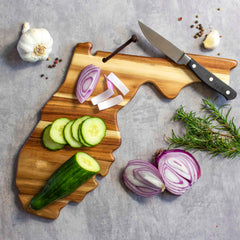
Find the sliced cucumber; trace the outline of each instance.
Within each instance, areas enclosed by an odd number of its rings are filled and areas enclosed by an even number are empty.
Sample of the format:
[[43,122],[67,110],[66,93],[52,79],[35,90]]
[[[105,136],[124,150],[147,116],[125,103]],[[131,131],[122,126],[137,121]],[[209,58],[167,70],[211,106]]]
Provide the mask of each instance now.
[[79,132],[79,127],[82,122],[87,119],[91,117],[89,116],[85,116],[81,117],[75,120],[73,124],[72,125],[72,134],[73,138],[77,141],[80,141],[78,134]]
[[51,124],[46,127],[45,128],[43,132],[43,136],[42,139],[44,146],[50,150],[55,150],[53,151],[61,149],[66,145],[64,144],[60,144],[53,141],[52,140],[50,137],[50,132]]
[[106,126],[104,122],[101,118],[95,117],[91,117],[93,118],[86,119],[81,125],[79,130],[80,132],[80,136],[82,136],[84,142],[89,145],[94,146],[100,143],[106,134]]
[[93,176],[100,171],[100,167],[97,161],[89,155],[83,152],[78,152],[69,159],[56,170],[50,178],[42,190],[36,195],[32,198],[30,204],[30,208],[35,210],[39,210],[43,208],[54,201],[62,198],[70,194],[87,181]]
[[81,128],[83,123],[83,121],[79,127],[79,139],[82,145],[86,146],[87,147],[94,147],[91,145],[86,143],[83,138],[81,132]]
[[82,147],[82,144],[78,141],[77,141],[73,138],[71,128],[74,121],[72,121],[68,122],[65,126],[63,131],[64,135],[64,137],[67,142],[71,147],[78,148]]
[[50,130],[50,136],[53,141],[60,144],[67,144],[67,141],[65,140],[63,131],[65,126],[70,120],[67,118],[58,118],[53,122],[51,127]]

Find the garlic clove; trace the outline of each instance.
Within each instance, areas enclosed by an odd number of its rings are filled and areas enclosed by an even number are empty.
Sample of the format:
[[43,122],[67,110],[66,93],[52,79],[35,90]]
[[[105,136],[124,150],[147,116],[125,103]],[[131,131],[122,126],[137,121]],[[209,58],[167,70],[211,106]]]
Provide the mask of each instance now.
[[220,35],[218,31],[216,30],[212,30],[206,37],[203,41],[203,44],[204,48],[209,49],[214,49],[219,45],[220,41]]

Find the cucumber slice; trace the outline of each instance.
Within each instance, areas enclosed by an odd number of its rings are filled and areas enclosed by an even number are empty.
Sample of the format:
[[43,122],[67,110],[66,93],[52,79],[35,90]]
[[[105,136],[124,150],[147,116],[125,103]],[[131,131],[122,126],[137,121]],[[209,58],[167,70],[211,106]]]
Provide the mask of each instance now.
[[66,145],[64,144],[60,144],[53,141],[52,140],[50,137],[50,132],[51,124],[49,125],[48,126],[44,128],[43,135],[42,139],[44,146],[50,150],[54,150],[53,151],[61,149]]
[[50,136],[53,141],[60,144],[67,144],[67,142],[64,137],[63,131],[65,126],[70,120],[67,118],[58,118],[53,122],[51,127],[50,130]]
[[74,121],[69,121],[71,122],[68,122],[64,128],[63,133],[64,133],[64,137],[67,142],[70,146],[74,148],[78,148],[82,147],[82,144],[78,141],[77,141],[72,137],[72,133],[71,128]]
[[35,210],[39,210],[56,200],[67,196],[73,192],[79,187],[93,176],[100,171],[100,167],[97,161],[89,155],[83,152],[78,152],[69,159],[64,163],[55,171],[41,191],[31,199],[30,205],[29,207]]
[[91,145],[86,143],[83,138],[81,132],[81,128],[83,123],[83,121],[79,127],[79,139],[82,145],[86,146],[87,147],[94,147]]
[[73,124],[72,125],[72,134],[73,138],[77,141],[80,141],[78,134],[79,130],[79,127],[82,122],[87,119],[91,117],[89,116],[85,116],[81,117],[75,120]]
[[100,143],[106,134],[106,126],[104,122],[101,118],[95,117],[91,117],[93,118],[86,119],[81,125],[80,132],[81,130],[81,135],[82,137],[84,142],[89,145],[94,146]]

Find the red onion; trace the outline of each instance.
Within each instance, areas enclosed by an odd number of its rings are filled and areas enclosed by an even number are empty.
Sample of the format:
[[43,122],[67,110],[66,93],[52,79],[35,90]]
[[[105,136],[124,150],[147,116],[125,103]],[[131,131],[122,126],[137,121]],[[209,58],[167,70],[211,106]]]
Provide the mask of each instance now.
[[82,103],[91,95],[95,88],[99,79],[101,71],[102,70],[94,65],[88,65],[82,70],[78,79],[76,89],[76,95],[81,104]]
[[200,167],[195,158],[189,153],[183,150],[177,149],[171,150],[165,150],[159,153],[155,158],[158,169],[165,185],[168,191],[175,195],[181,195],[187,190],[200,178],[201,174]]
[[124,170],[123,175],[123,180],[126,186],[135,193],[141,196],[145,197],[149,197],[157,195],[162,192],[165,188],[161,177],[157,168],[153,165],[148,162],[141,160],[130,160]]

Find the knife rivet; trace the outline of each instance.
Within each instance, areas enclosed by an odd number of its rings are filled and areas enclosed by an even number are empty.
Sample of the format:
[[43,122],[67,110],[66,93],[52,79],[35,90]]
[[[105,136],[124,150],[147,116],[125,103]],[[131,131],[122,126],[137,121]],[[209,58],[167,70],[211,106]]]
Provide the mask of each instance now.
[[226,94],[229,95],[230,93],[229,89],[228,91],[227,89]]
[[196,68],[196,64],[194,64],[193,63],[192,68]]
[[213,81],[213,77],[210,77],[209,80],[210,81],[212,82]]

